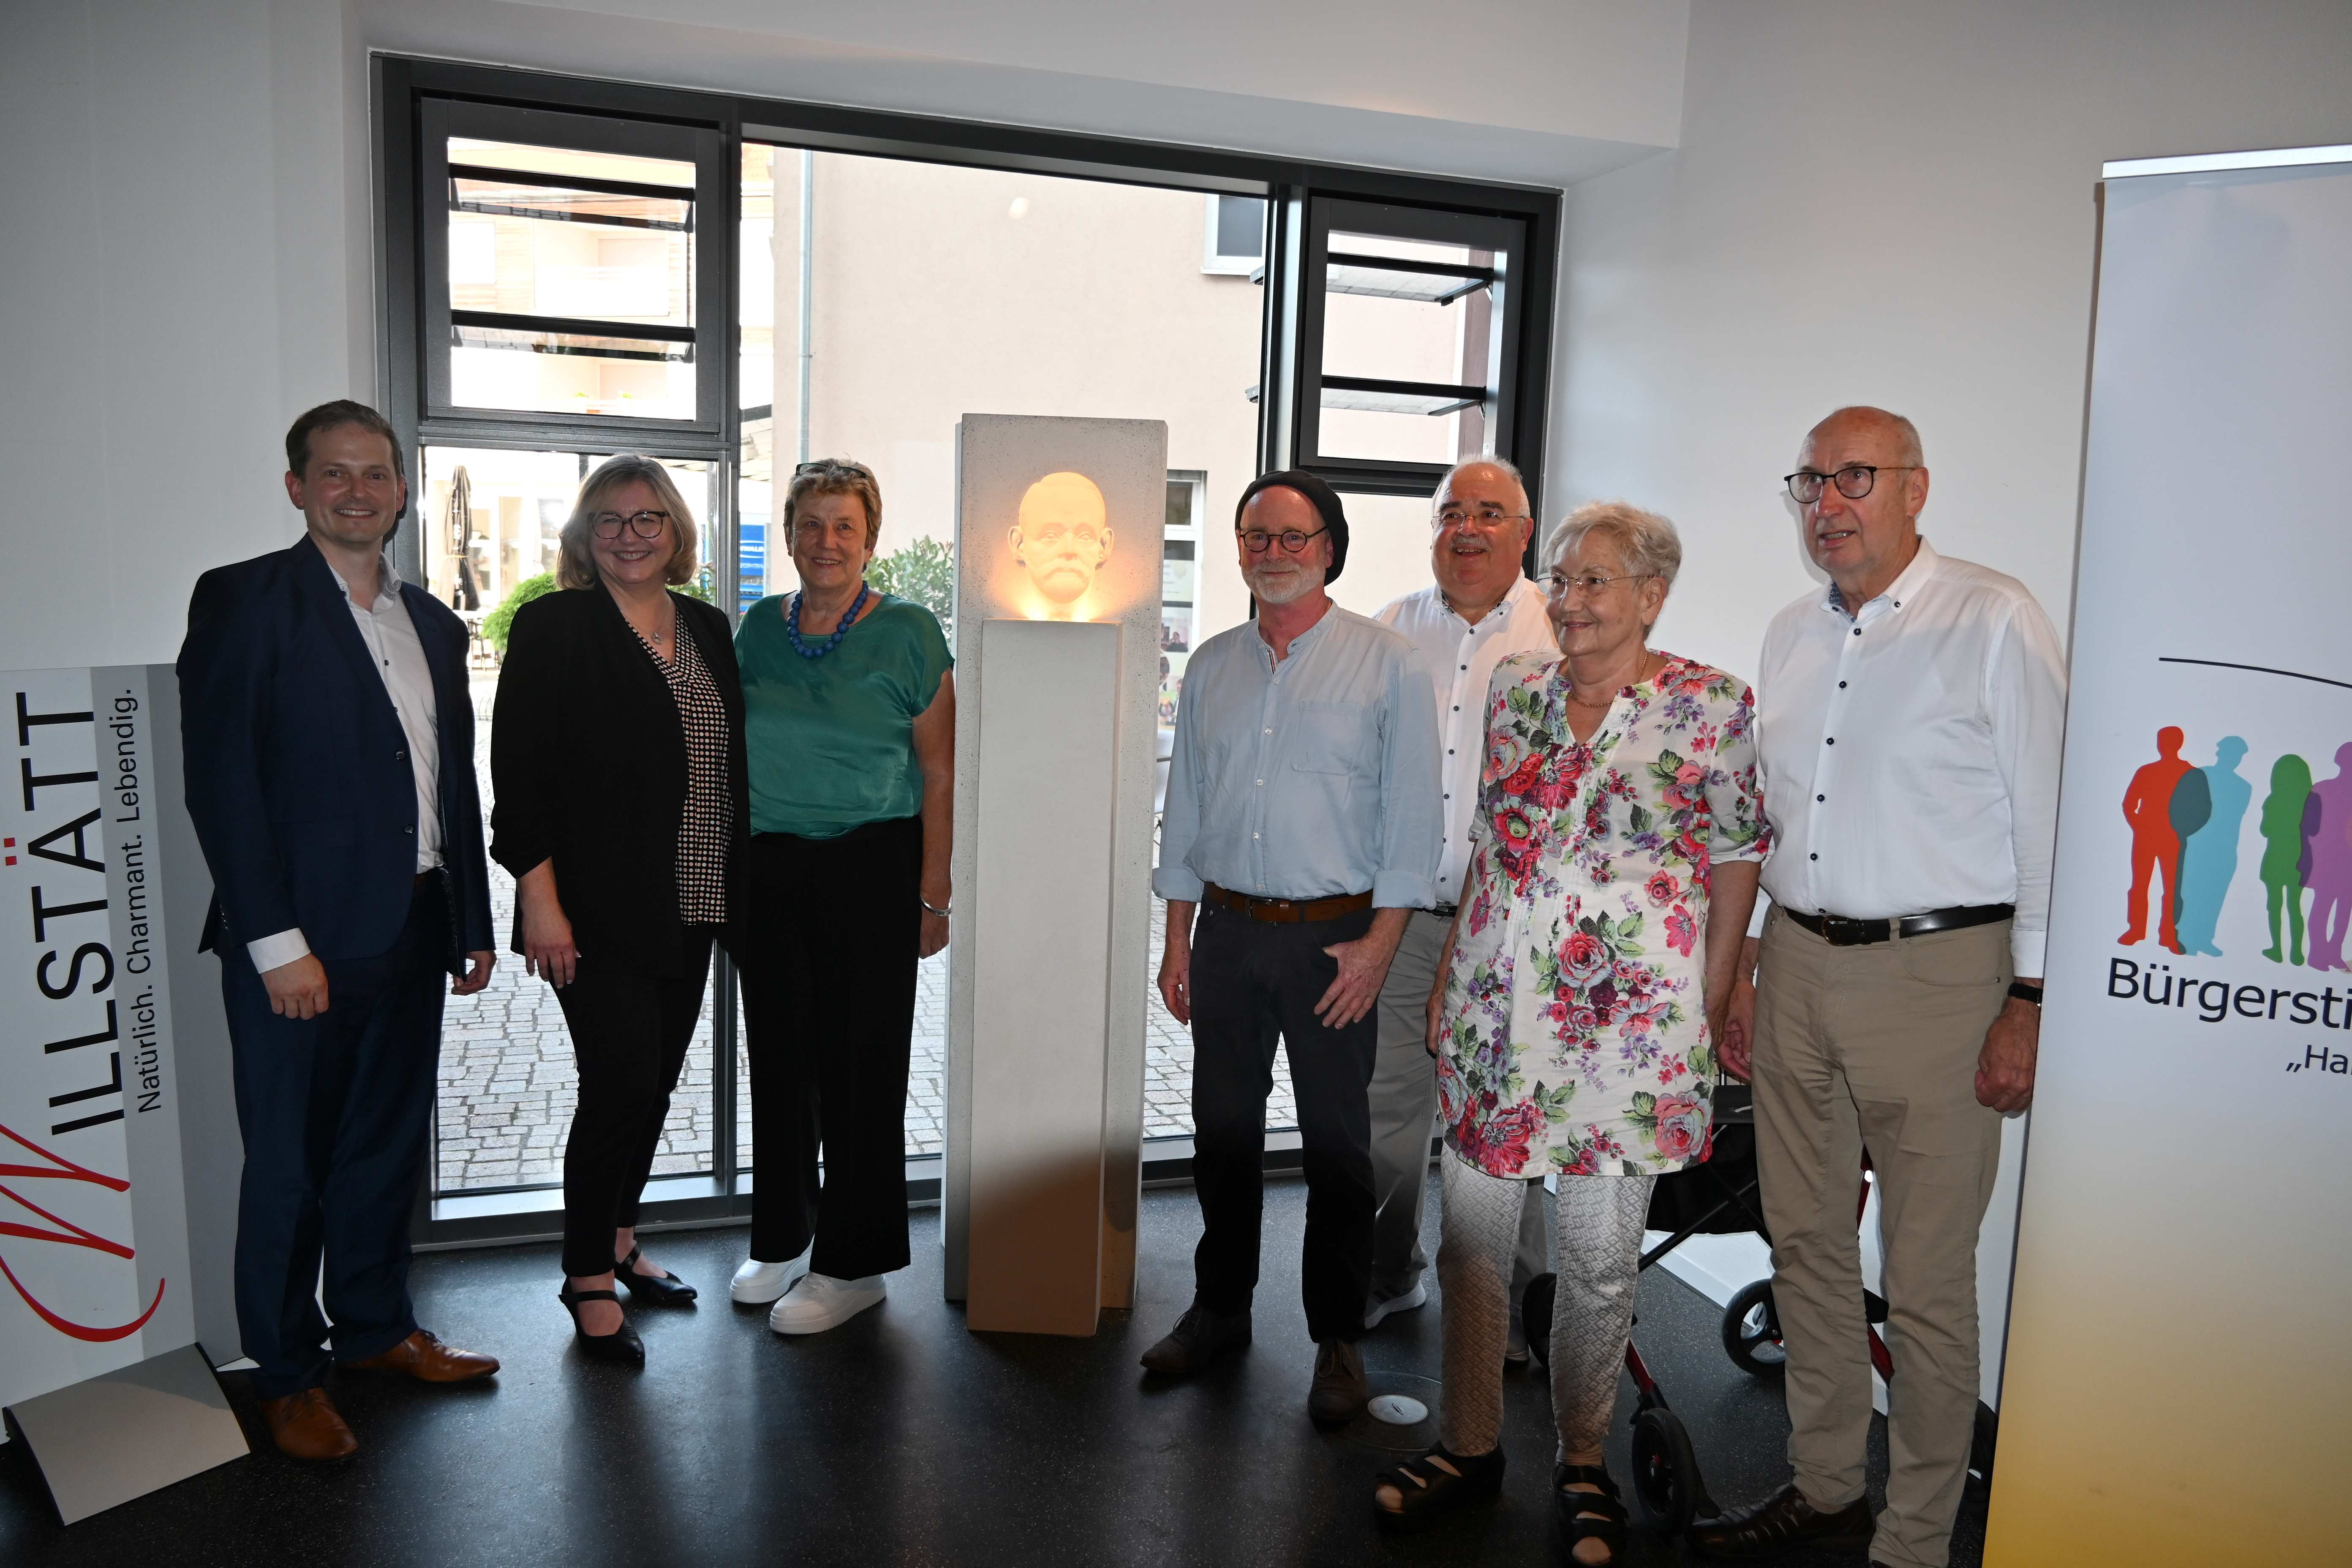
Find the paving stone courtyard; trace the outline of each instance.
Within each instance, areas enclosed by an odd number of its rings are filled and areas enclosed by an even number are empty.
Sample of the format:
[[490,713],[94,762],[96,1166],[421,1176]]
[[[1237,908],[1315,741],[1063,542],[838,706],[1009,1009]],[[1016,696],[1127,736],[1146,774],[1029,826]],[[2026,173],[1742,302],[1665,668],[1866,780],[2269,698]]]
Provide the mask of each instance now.
[[[442,1193],[556,1183],[577,1092],[572,1050],[554,994],[543,982],[524,973],[520,955],[502,951],[489,986],[473,997],[448,1000],[443,1033],[436,1130],[437,1185]],[[1152,984],[1162,938],[1164,907],[1155,900],[1146,970],[1137,977],[1147,995],[1146,1137],[1188,1135],[1192,1046],[1189,1032],[1166,1011]],[[942,1148],[948,952],[920,963],[905,1130],[908,1154],[937,1154]],[[713,1161],[713,1007],[708,999],[654,1165],[656,1175],[708,1172]],[[479,779],[486,821],[492,803],[488,770],[490,696],[495,678],[478,674],[474,684]],[[511,927],[514,889],[510,877],[492,864],[493,929],[503,950]],[[736,1053],[737,1143],[745,1167],[756,1163],[750,1134],[748,1071]],[[1296,1122],[1286,1061],[1277,1060],[1267,1125],[1285,1128]]]

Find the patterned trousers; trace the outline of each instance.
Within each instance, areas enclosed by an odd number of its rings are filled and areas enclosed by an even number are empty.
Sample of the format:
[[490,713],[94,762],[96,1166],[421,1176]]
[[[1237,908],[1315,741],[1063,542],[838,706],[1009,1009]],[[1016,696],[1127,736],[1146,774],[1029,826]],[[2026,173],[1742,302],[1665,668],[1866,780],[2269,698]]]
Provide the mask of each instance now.
[[[1550,1331],[1549,1367],[1560,1458],[1599,1452],[1614,1410],[1620,1369],[1633,1319],[1634,1289],[1653,1176],[1561,1176],[1556,1201],[1554,1247],[1557,1289]],[[1438,1272],[1443,1293],[1444,1331],[1440,1441],[1451,1452],[1467,1457],[1491,1452],[1501,1441],[1503,1356],[1509,1318],[1508,1286],[1525,1187],[1520,1180],[1492,1177],[1448,1152],[1442,1157],[1443,1208]]]

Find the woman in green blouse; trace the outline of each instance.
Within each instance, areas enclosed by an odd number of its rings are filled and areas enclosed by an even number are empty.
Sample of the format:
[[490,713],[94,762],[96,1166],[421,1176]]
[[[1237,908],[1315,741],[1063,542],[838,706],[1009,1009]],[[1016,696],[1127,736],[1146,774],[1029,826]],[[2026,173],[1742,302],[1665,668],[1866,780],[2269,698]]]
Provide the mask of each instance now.
[[[948,942],[954,716],[952,659],[938,620],[923,606],[871,590],[863,580],[880,532],[881,500],[876,478],[860,464],[827,459],[800,465],[787,490],[782,527],[802,585],[797,593],[761,599],[742,619],[736,639],[745,704],[752,824],[739,950],[758,1173],[750,1255],[730,1286],[737,1302],[774,1302],[770,1325],[781,1333],[821,1332],[884,1299],[884,1276],[909,1264],[902,1133],[919,962]],[[824,1173],[820,1219],[819,1148]]]

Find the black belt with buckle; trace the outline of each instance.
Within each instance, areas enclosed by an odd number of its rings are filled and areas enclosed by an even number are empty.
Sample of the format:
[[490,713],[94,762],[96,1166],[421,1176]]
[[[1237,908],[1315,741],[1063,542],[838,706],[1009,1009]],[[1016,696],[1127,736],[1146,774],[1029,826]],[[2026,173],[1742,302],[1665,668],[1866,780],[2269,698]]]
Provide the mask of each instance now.
[[1424,911],[1449,921],[1455,918],[1458,905],[1452,903],[1444,903],[1433,906]]
[[1835,946],[1875,944],[1900,937],[1908,938],[1994,923],[2014,917],[2014,904],[1955,907],[1897,919],[1863,920],[1828,914],[1813,915],[1780,906],[1785,917]]

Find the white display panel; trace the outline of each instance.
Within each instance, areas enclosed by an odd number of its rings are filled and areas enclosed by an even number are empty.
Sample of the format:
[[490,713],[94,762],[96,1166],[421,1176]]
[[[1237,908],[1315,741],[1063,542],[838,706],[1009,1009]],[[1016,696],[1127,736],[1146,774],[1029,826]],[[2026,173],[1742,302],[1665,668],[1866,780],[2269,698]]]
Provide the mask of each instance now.
[[[959,702],[943,1230],[946,1297],[978,1301],[974,1198],[990,1182],[1016,1173],[974,1167],[988,1152],[1019,1149],[1018,1101],[977,1099],[974,1051],[982,1018],[981,985],[1003,982],[983,953],[1021,961],[1035,984],[1094,994],[1097,932],[1102,1004],[1088,1028],[1082,1070],[1069,1066],[1075,1037],[1039,1037],[1025,1067],[997,1060],[990,1071],[1100,1073],[1098,1309],[1133,1303],[1143,1114],[1144,977],[1149,936],[1155,728],[1166,486],[1166,426],[1160,422],[965,415],[958,427],[957,614]],[[1034,826],[1024,801],[1051,799],[1076,837],[1107,823],[1108,854],[1082,886],[1067,871],[1044,904],[1015,859],[983,859],[983,847],[1016,841]],[[1034,679],[1045,709],[1071,682],[1069,721],[1097,755],[1089,766],[1055,758],[1069,736],[1003,752],[985,733],[990,712],[1022,714],[1015,733],[1036,714],[1016,692]],[[1064,1233],[1022,1237],[1002,1229],[994,1234],[1053,1258],[1073,1257],[1083,1243]],[[991,672],[992,646],[1020,648],[1013,685]],[[1006,621],[1059,623],[1068,629],[990,638]],[[1089,672],[1053,669],[1051,649],[1067,646]],[[1084,963],[1055,957],[1076,943],[1087,952]],[[982,1116],[1017,1118],[1003,1126],[982,1126]],[[1093,682],[1107,672],[1108,696],[1097,698]]]
[[1985,1562],[1998,1565],[2181,1560],[2180,1499],[2261,1495],[2265,1504],[2194,1548],[2210,1563],[2341,1562],[2346,1540],[2336,1486],[2352,1435],[2352,1344],[2343,1332],[2352,1268],[2340,1153],[2352,1100],[2352,991],[2342,949],[2352,894],[2352,629],[2339,601],[2352,557],[2334,458],[2352,420],[2352,168],[2342,163],[2147,174],[2105,185],[2079,579],[2042,1052],[2020,1222],[2000,1440]]

